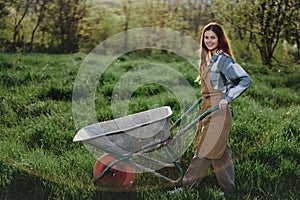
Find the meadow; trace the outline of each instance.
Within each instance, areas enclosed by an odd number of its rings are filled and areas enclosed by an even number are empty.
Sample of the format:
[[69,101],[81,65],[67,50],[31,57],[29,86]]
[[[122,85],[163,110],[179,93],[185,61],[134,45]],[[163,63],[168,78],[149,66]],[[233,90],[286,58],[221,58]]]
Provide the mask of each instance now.
[[[72,142],[76,132],[72,110],[72,101],[73,85],[78,71],[86,56],[85,54],[58,54],[20,53],[10,54],[0,53],[0,92],[1,96],[0,113],[0,170],[0,199],[139,199],[225,199],[221,194],[214,174],[210,169],[203,180],[201,191],[186,191],[171,195],[166,192],[174,186],[147,173],[138,175],[133,188],[127,191],[111,191],[106,188],[95,188],[92,179],[93,166],[96,160],[88,151],[82,143]],[[255,60],[239,61],[252,78],[253,82],[250,88],[238,99],[232,103],[234,110],[234,118],[230,143],[235,166],[237,190],[230,198],[235,199],[300,199],[300,193],[300,80],[300,64],[284,65],[276,65],[270,68],[265,67]],[[124,73],[146,63],[159,63],[170,66],[182,74],[196,92],[200,96],[199,84],[193,82],[198,72],[179,56],[168,54],[136,54],[132,53],[121,57],[111,64],[101,79],[95,100],[97,117],[98,121],[104,121],[114,118],[110,105],[113,92],[115,85]],[[155,107],[168,105],[172,108],[173,114],[170,119],[172,123],[182,114],[179,102],[175,95],[166,88],[156,84],[147,84],[137,89],[132,96],[128,108],[130,113],[134,113]],[[192,149],[188,149],[179,161],[180,165],[185,171],[193,155]],[[173,177],[173,171],[169,169],[161,169],[163,173]]]

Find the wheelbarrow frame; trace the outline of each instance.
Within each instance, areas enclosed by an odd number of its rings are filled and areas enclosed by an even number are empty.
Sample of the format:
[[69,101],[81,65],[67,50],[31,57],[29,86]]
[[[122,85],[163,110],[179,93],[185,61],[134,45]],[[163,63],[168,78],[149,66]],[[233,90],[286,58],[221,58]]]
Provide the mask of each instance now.
[[[168,146],[169,143],[176,139],[180,137],[189,130],[202,120],[213,112],[219,109],[217,105],[209,109],[202,114],[198,116],[195,120],[181,129],[175,136],[171,136],[165,140],[158,143],[152,144],[145,147],[138,151],[130,153],[126,155],[121,156],[117,156],[116,160],[110,163],[103,171],[100,175],[93,179],[94,183],[98,182],[102,178],[109,172],[112,167],[123,161],[127,162],[134,166],[154,175],[155,176],[167,181],[172,182],[170,183],[175,184],[179,182],[183,179],[184,173],[182,169],[178,164],[176,158],[175,160],[173,155],[178,157],[171,147]],[[161,161],[147,157],[141,154],[148,152],[157,148],[163,148],[167,156],[172,162],[179,174],[179,177],[176,179],[171,179],[152,169],[148,168],[130,160],[133,156],[139,156],[152,161],[159,163],[164,166],[168,166],[172,165]],[[182,114],[180,118],[169,128],[170,132],[171,132],[180,125],[195,108],[202,102],[202,98],[200,98],[183,114]]]

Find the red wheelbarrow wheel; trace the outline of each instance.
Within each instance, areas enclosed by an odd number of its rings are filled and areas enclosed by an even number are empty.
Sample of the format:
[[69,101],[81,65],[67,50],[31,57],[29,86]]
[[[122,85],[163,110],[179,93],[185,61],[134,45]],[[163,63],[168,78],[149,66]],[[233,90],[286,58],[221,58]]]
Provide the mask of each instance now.
[[99,158],[95,164],[93,174],[94,182],[95,186],[99,186],[120,187],[128,187],[132,185],[134,181],[135,177],[135,170],[133,166],[128,163],[124,161],[122,161],[113,166],[103,177],[97,180],[96,180],[103,172],[107,167],[110,164],[116,160],[117,159],[108,154],[105,154]]

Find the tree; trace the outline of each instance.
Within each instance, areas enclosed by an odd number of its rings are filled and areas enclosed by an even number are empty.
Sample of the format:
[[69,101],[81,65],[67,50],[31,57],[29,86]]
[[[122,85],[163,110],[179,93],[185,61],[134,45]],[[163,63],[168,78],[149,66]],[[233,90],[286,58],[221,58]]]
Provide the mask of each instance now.
[[47,5],[52,1],[46,0],[35,0],[33,3],[33,8],[34,12],[36,15],[36,22],[31,33],[30,45],[29,50],[32,51],[33,49],[33,45],[36,31],[42,22],[45,16],[45,11],[46,13]]
[[184,20],[188,22],[186,27],[184,28],[190,30],[193,34],[194,38],[200,39],[199,26],[207,24],[210,20],[214,18],[212,14],[214,13],[210,12],[204,12],[211,9],[211,3],[210,1],[196,0],[188,0],[185,5],[184,3],[183,6],[183,10],[184,8],[183,14]]
[[9,15],[9,11],[7,7],[8,1],[9,0],[0,0],[0,45],[3,50],[4,48],[4,44],[8,39],[6,35],[7,29],[7,16]]
[[22,45],[23,47],[24,39],[21,35],[21,37],[18,38],[18,36],[20,36],[20,29],[23,21],[28,13],[30,5],[32,0],[27,0],[23,1],[18,1],[12,2],[12,6],[15,10],[14,20],[13,37],[13,50],[15,51],[18,45],[21,45],[16,43],[22,43]]
[[65,53],[71,53],[79,51],[79,46],[78,42],[79,40],[78,36],[79,28],[79,24],[82,19],[86,13],[86,7],[82,0],[54,0],[54,5],[51,12],[51,18],[53,21],[53,27],[52,36],[56,37],[59,42],[58,47],[58,51]]
[[300,10],[300,1],[293,1],[290,6],[296,8],[295,12],[291,13],[291,14],[289,17],[289,22],[286,26],[284,30],[284,37],[287,42],[292,45],[296,45],[297,51],[296,49],[295,56],[295,61],[298,61],[300,58]]
[[[8,7],[7,9],[7,4],[8,0],[0,0],[0,22],[9,14]],[[3,23],[1,23],[1,25],[2,27]]]
[[123,22],[120,26],[119,17],[112,14],[112,10],[108,9],[101,4],[95,5],[91,3],[87,5],[87,13],[82,19],[80,24],[80,28],[78,33],[79,41],[79,47],[81,52],[89,52],[97,45],[101,42],[113,35],[122,31],[123,29]]
[[251,34],[251,41],[259,50],[261,58],[263,64],[267,66],[271,66],[272,62],[273,54],[279,42],[283,37],[284,30],[292,27],[287,25],[289,25],[291,21],[295,20],[295,14],[299,8],[295,6],[297,4],[297,0],[248,0],[250,1],[242,0],[228,0],[225,2],[219,4],[223,6],[226,5],[226,9],[219,9],[219,11],[223,10],[222,14],[226,20],[228,22],[233,25],[233,26],[237,31],[244,30]]
[[129,25],[131,16],[132,2],[131,0],[127,0],[127,1],[122,3],[123,10],[125,18],[124,29],[125,33],[125,37],[126,37],[124,42],[124,46],[126,50],[128,46],[128,34],[127,32],[129,28]]

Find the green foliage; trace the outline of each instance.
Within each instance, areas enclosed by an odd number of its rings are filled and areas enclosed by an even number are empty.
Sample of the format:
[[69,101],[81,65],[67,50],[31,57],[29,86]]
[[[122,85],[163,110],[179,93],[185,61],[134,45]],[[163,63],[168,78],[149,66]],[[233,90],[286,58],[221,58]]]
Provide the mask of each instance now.
[[285,63],[298,62],[300,53],[299,40],[299,0],[275,0],[237,1],[227,0],[203,1],[179,0],[157,1],[141,0],[137,1],[129,0],[117,0],[113,1],[103,0],[53,0],[49,1],[33,0],[20,1],[2,0],[0,4],[0,40],[1,52],[36,52],[59,53],[89,52],[99,44],[114,35],[131,29],[145,27],[153,27],[166,28],[181,32],[199,42],[200,32],[202,27],[213,20],[221,23],[232,40],[235,52],[238,58],[251,60],[259,57],[265,65],[271,65],[273,60]]
[[223,23],[230,24],[233,29],[235,38],[248,43],[247,50],[249,50],[251,44],[258,49],[263,63],[264,65],[271,66],[275,51],[278,46],[286,37],[288,34],[290,39],[286,39],[288,43],[297,45],[298,51],[299,54],[299,43],[295,42],[299,39],[299,33],[296,33],[299,28],[299,1],[295,0],[286,1],[284,0],[268,0],[246,1],[226,1],[218,1],[215,5],[217,10],[216,14],[224,18]]
[[[185,191],[171,195],[166,192],[175,186],[148,173],[138,174],[132,191],[107,191],[103,188],[96,189],[93,185],[92,178],[93,167],[96,160],[89,152],[82,143],[76,143],[72,141],[76,131],[72,114],[72,88],[79,67],[85,55],[76,54],[72,55],[18,54],[0,54],[0,90],[1,94],[0,115],[0,166],[1,170],[0,179],[0,199],[30,199],[34,198],[43,199],[181,199],[226,199],[220,192],[214,173],[210,170],[204,178],[200,191]],[[299,185],[300,132],[299,65],[287,66],[275,66],[271,69],[263,68],[256,60],[240,61],[253,80],[251,87],[239,98],[232,103],[234,110],[234,118],[230,141],[236,172],[237,191],[232,195],[233,199],[298,199],[300,190]],[[106,121],[114,117],[110,106],[115,87],[119,80],[127,73],[134,71],[140,66],[148,66],[147,63],[158,63],[170,66],[181,74],[199,94],[199,86],[193,82],[198,72],[181,58],[170,54],[161,54],[149,55],[129,54],[121,57],[113,63],[105,72],[99,81],[95,102],[98,121]],[[176,95],[166,87],[153,83],[139,86],[132,94],[128,107],[128,114],[134,113],[165,105],[171,106],[173,112],[171,119],[171,124],[183,113]],[[180,159],[180,166],[186,170],[193,155],[192,149],[188,149]],[[172,167],[158,171],[169,177],[176,178],[178,173]]]

